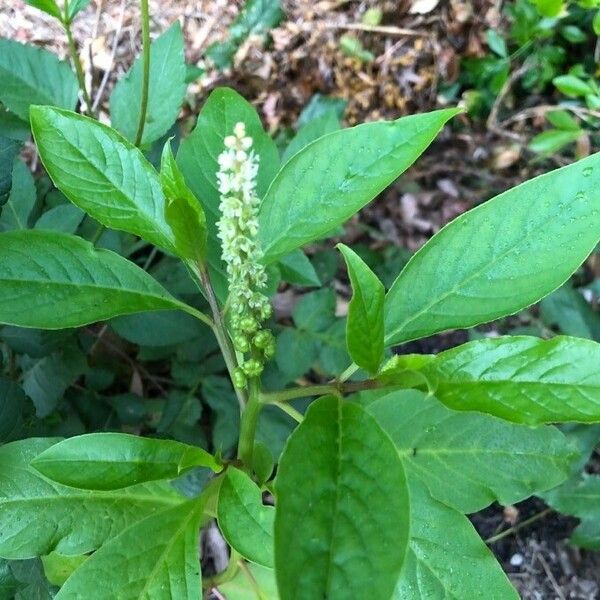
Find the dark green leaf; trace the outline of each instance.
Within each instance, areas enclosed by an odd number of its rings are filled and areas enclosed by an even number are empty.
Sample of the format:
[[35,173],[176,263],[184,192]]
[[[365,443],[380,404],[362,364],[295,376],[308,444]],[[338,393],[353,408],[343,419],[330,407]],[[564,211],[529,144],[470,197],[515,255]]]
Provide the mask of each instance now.
[[460,216],[440,231],[416,253],[389,290],[386,300],[386,345],[392,345],[427,336],[450,328],[464,328],[483,323],[514,313],[534,303],[564,283],[594,248],[600,237],[600,199],[597,194],[600,183],[600,153],[573,164],[533,179]]
[[376,373],[384,357],[384,327],[383,314],[385,295],[384,286],[361,258],[347,246],[339,243],[338,248],[345,258],[353,292],[348,308],[347,329],[346,337],[348,350],[353,361],[360,367],[371,373]]
[[19,430],[22,424],[22,414],[27,403],[27,399],[23,391],[17,384],[6,378],[0,376],[0,444],[10,440]]
[[277,264],[280,271],[282,280],[294,284],[302,286],[310,286],[319,287],[321,283],[317,274],[312,264],[302,251],[299,249],[281,258]]
[[55,329],[79,326],[120,315],[151,310],[174,309],[193,310],[171,296],[149,275],[132,263],[112,252],[105,250],[96,250],[88,241],[62,233],[32,230],[0,233],[0,283],[4,292],[0,301],[0,322],[19,326]]
[[331,109],[325,112],[321,115],[311,120],[301,127],[296,134],[287,147],[282,156],[282,162],[285,163],[295,154],[312,142],[329,133],[331,133],[340,129],[340,123],[335,110]]
[[429,490],[433,497],[463,513],[470,513],[483,509],[496,500],[504,506],[520,501],[539,491],[557,486],[568,476],[570,466],[577,455],[576,450],[556,428],[546,426],[535,428],[507,423],[501,419],[477,413],[461,413],[448,409],[433,397],[414,390],[405,390],[388,394],[370,404],[368,410],[392,439],[399,453],[408,476],[419,479]]
[[246,559],[267,567],[273,568],[273,525],[275,510],[272,506],[263,506],[260,488],[243,472],[234,468],[229,468],[220,486],[218,503],[217,516],[220,530],[229,544]]
[[34,228],[51,231],[55,231],[72,234],[76,232],[84,217],[85,213],[79,208],[71,204],[62,204],[52,208],[43,214],[36,222]]
[[143,598],[155,600],[201,600],[201,586],[199,552],[199,527],[205,501],[196,499],[181,505],[157,512],[134,524],[104,545],[87,560],[68,580],[57,595],[56,600],[83,598],[91,600],[104,600],[109,597],[117,597],[121,600],[137,600]]
[[280,461],[276,482],[275,557],[277,582],[281,599],[389,598],[401,572],[408,538],[409,504],[404,472],[396,450],[388,437],[361,407],[333,397],[325,397],[312,404],[303,422],[290,437]]
[[304,108],[298,118],[297,127],[302,127],[315,119],[319,118],[329,111],[332,110],[340,121],[343,117],[348,101],[343,98],[326,96],[316,92],[311,98],[307,105]]
[[32,466],[45,476],[59,483],[76,488],[96,490],[113,490],[144,482],[165,479],[173,479],[195,467],[202,466],[217,471],[222,469],[212,456],[200,448],[171,440],[147,438],[119,433],[93,433],[67,439],[52,446],[32,460]]
[[78,87],[76,78],[68,64],[59,60],[56,55],[43,49],[0,38],[0,79],[2,83],[0,90],[0,101],[11,111],[24,120],[29,120],[29,106],[36,104],[54,106],[70,109],[74,108],[77,101]]
[[9,200],[9,196],[13,185],[12,181],[13,177],[13,169],[20,168],[15,165],[21,164],[20,161],[14,162],[19,153],[21,146],[21,142],[10,138],[6,137],[0,135],[0,208]]
[[49,481],[28,465],[31,460],[59,440],[37,438],[10,443],[0,447],[0,557],[18,559],[44,555],[53,550],[69,555],[83,554],[92,551],[133,523],[165,507],[178,507],[184,499],[169,485],[162,482],[143,484],[115,492],[97,492],[77,490]]
[[266,263],[274,261],[295,249],[323,237],[358,211],[382,191],[413,163],[437,135],[445,123],[457,113],[456,108],[400,118],[393,122],[369,123],[332,133],[314,142],[293,156],[278,173],[263,200],[260,211],[260,235]]
[[224,302],[227,294],[227,284],[224,273],[224,266],[221,260],[221,244],[217,234],[217,222],[220,217],[220,195],[217,182],[218,156],[225,150],[224,138],[232,134],[235,123],[241,122],[245,123],[247,135],[253,139],[253,149],[259,158],[259,168],[257,180],[257,194],[262,198],[279,167],[278,151],[274,142],[265,132],[254,108],[241,96],[230,88],[217,88],[211,94],[200,112],[195,129],[182,143],[177,154],[177,161],[191,190],[200,201],[205,211],[207,222],[209,243],[208,248],[208,260],[213,278],[213,284],[220,300]]
[[318,341],[313,338],[309,333],[293,328],[286,328],[277,336],[276,343],[276,350],[275,359],[277,366],[290,380],[295,379],[305,374],[312,366],[318,357],[319,349]]
[[31,121],[34,137],[44,165],[55,184],[69,200],[107,227],[129,232],[176,254],[175,236],[165,219],[166,201],[161,188],[158,175],[139,150],[129,143],[112,129],[89,118],[66,111],[45,107],[36,106],[31,108]]
[[170,141],[167,141],[163,149],[161,160],[160,180],[163,192],[167,200],[165,218],[173,232],[178,255],[182,258],[203,262],[206,254],[207,232],[204,212],[199,202],[188,187],[171,151]]
[[308,293],[302,296],[293,309],[292,315],[295,325],[300,329],[312,332],[319,332],[330,326],[335,321],[335,315],[336,297],[333,289],[325,288],[317,291]]
[[[150,57],[150,71],[147,112],[142,140],[142,145],[148,145],[167,133],[179,115],[186,89],[185,79],[186,75],[183,35],[178,21],[151,44]],[[143,69],[143,60],[141,56],[136,59],[132,68],[116,85],[110,99],[110,110],[112,125],[130,141],[135,140],[140,115],[142,91]]]

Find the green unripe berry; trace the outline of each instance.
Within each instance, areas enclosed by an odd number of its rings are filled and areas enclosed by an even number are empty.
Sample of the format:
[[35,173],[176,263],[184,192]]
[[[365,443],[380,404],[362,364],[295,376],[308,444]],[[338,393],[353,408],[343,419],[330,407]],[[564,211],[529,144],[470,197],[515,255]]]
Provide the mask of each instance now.
[[268,319],[272,316],[273,312],[272,305],[269,303],[265,303],[262,307],[260,312],[260,316],[263,321]]
[[272,339],[270,343],[263,349],[263,353],[266,359],[271,359],[275,354],[276,348],[275,341]]
[[252,317],[245,317],[240,320],[240,328],[243,332],[248,333],[254,333],[258,328],[259,324],[257,320]]
[[258,348],[263,350],[271,344],[273,337],[269,330],[260,330],[254,335],[253,342],[254,346]]
[[233,343],[236,350],[242,353],[247,353],[250,349],[250,344],[247,337],[242,334],[236,334],[233,339]]
[[233,383],[236,389],[244,389],[247,384],[247,379],[246,375],[242,369],[243,368],[237,367],[233,372]]
[[242,366],[244,373],[249,377],[258,377],[262,372],[264,367],[258,360],[254,359],[248,359]]

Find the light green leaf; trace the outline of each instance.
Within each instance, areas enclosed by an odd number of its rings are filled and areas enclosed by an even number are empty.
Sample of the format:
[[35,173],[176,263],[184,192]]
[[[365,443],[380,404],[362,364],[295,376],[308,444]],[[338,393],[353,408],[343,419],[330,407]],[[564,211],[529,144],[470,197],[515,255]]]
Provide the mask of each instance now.
[[109,597],[124,600],[150,599],[155,600],[201,600],[201,586],[199,552],[199,528],[204,506],[204,499],[195,499],[184,504],[157,512],[134,524],[105,544],[96,552],[70,577],[57,595],[55,600],[73,600],[83,598],[90,600],[104,600]]
[[170,141],[167,141],[163,149],[161,160],[160,181],[167,203],[165,217],[173,232],[178,256],[182,258],[203,262],[206,254],[207,235],[206,220],[202,207],[187,185],[171,151]]
[[286,163],[291,157],[304,148],[310,143],[327,134],[331,133],[340,129],[340,122],[334,109],[329,109],[319,116],[311,120],[307,123],[301,126],[286,148],[282,156],[282,163]]
[[77,555],[93,551],[132,523],[165,507],[178,507],[184,500],[171,486],[162,482],[142,484],[114,492],[95,492],[72,489],[47,480],[39,475],[28,463],[59,440],[34,438],[11,443],[0,447],[0,530],[3,534],[0,538],[0,557],[12,559],[23,559],[47,554],[53,550],[69,555]]
[[580,130],[576,131],[552,129],[543,132],[537,135],[529,142],[528,147],[531,151],[544,155],[550,155],[559,151],[569,144],[575,142],[584,133]]
[[77,230],[85,215],[81,209],[71,204],[61,204],[50,209],[41,216],[36,222],[34,228],[37,229],[74,234]]
[[600,550],[600,475],[589,475],[577,480],[570,480],[561,486],[542,495],[543,499],[552,507],[562,513],[579,518],[581,522],[572,535],[571,540],[575,545],[594,550]]
[[577,121],[568,110],[554,110],[546,113],[546,118],[552,125],[558,129],[566,131],[581,131]]
[[82,10],[90,4],[90,0],[70,0],[69,3],[67,16],[69,21],[72,21],[75,16]]
[[370,404],[367,410],[392,439],[402,459],[407,475],[420,480],[429,490],[433,497],[463,513],[470,513],[483,509],[496,500],[504,506],[520,501],[539,491],[554,487],[567,478],[571,463],[577,458],[577,451],[556,428],[546,426],[535,428],[507,423],[501,419],[477,413],[462,413],[448,409],[433,397],[414,390],[391,392]]
[[41,557],[45,575],[49,582],[53,585],[62,586],[71,574],[88,558],[87,555],[67,556],[54,551],[49,554]]
[[12,179],[15,160],[19,153],[22,145],[20,141],[16,140],[0,135],[0,209],[9,199],[12,186]]
[[29,120],[29,106],[36,104],[55,106],[72,109],[76,106],[78,91],[77,80],[68,63],[59,60],[56,55],[43,49],[0,38],[0,79],[3,83],[0,87],[0,101],[11,111],[24,120]]
[[234,468],[229,468],[220,486],[217,513],[219,527],[227,542],[244,558],[267,567],[273,568],[273,524],[275,513],[274,507],[263,505],[260,488],[243,472]]
[[259,158],[259,167],[256,190],[259,197],[263,197],[279,166],[279,157],[277,147],[273,141],[265,132],[254,107],[235,91],[228,88],[218,88],[210,94],[199,115],[196,126],[190,135],[182,141],[177,154],[177,161],[188,185],[202,204],[206,215],[209,241],[208,250],[208,261],[211,268],[212,283],[220,300],[224,302],[227,295],[227,283],[224,273],[224,265],[221,260],[221,243],[217,235],[217,223],[220,217],[220,195],[217,182],[218,156],[225,150],[224,138],[232,134],[235,123],[241,122],[245,123],[247,135],[253,139],[253,149]]
[[567,96],[572,97],[581,97],[594,92],[594,91],[586,82],[574,75],[563,75],[554,78],[552,81],[558,90]]
[[411,508],[411,536],[404,568],[391,600],[462,600],[480,598],[488,600],[519,600],[518,595],[500,566],[466,517],[453,509],[433,499],[428,493],[422,483],[411,477],[409,481]]
[[0,377],[0,444],[10,440],[16,432],[18,432],[22,424],[22,414],[27,403],[27,399],[22,389],[14,382],[4,377]]
[[53,181],[69,200],[107,227],[132,233],[171,252],[176,253],[175,237],[165,219],[166,201],[161,188],[158,175],[142,153],[112,129],[92,119],[66,111],[47,107],[36,106],[31,108],[31,121],[34,137],[44,165]]
[[27,4],[28,4],[58,19],[62,21],[62,15],[60,9],[54,0],[26,0]]
[[330,600],[357,598],[389,598],[401,571],[408,538],[409,504],[405,478],[400,459],[391,441],[372,418],[360,406],[332,397],[325,397],[310,405],[303,422],[291,435],[281,458],[276,479],[275,556],[276,573],[280,596],[284,600],[326,598]]
[[58,329],[80,326],[120,315],[151,310],[174,309],[193,310],[171,296],[149,275],[137,266],[111,251],[95,249],[90,243],[80,238],[56,232],[31,230],[0,233],[0,282],[3,292],[0,302],[0,322],[19,326]]
[[293,156],[277,174],[263,200],[260,211],[260,228],[259,232],[266,263],[273,262],[297,248],[323,237],[362,208],[404,172],[428,146],[448,120],[458,113],[456,108],[401,118],[392,122],[369,123],[335,132],[318,139]]
[[53,481],[76,488],[96,490],[109,490],[118,489],[144,482],[165,479],[173,479],[196,467],[208,467],[217,473],[222,468],[211,455],[201,448],[185,444],[172,440],[147,438],[119,433],[92,433],[67,439],[52,446],[35,458],[31,463],[34,468]]
[[30,171],[27,167],[21,160],[17,159],[13,164],[12,175],[12,186],[7,202],[0,215],[0,231],[6,231],[16,229],[27,229],[29,226],[28,220],[36,202],[36,191],[34,181]]
[[[177,119],[182,105],[186,89],[186,73],[183,36],[179,22],[176,22],[151,44],[150,57],[150,71],[148,101],[145,124],[142,140],[142,145],[148,145],[165,134]],[[141,56],[136,59],[132,68],[116,85],[110,99],[110,112],[112,125],[128,139],[134,142],[140,117],[143,73],[143,60]]]
[[512,314],[534,303],[564,283],[594,248],[600,237],[600,153],[534,179],[504,193],[457,218],[439,232],[416,253],[393,284],[386,297],[386,345],[392,345],[424,337],[450,328],[466,328]]
[[275,575],[273,570],[252,563],[248,564],[244,563],[244,567],[239,569],[235,576],[230,580],[216,587],[226,600],[279,600],[279,596],[277,590]]
[[592,423],[600,421],[600,344],[587,340],[561,336],[548,340],[524,336],[480,339],[441,353],[423,365],[418,371],[435,384],[434,394],[442,403],[455,410],[472,410],[487,413],[509,421],[534,425],[545,423],[574,421]]
[[346,336],[348,350],[353,361],[360,367],[371,373],[376,373],[384,357],[384,311],[385,290],[383,284],[360,257],[348,247],[342,244],[338,244],[338,248],[343,255],[346,263],[353,290],[353,294],[348,307],[347,331]]

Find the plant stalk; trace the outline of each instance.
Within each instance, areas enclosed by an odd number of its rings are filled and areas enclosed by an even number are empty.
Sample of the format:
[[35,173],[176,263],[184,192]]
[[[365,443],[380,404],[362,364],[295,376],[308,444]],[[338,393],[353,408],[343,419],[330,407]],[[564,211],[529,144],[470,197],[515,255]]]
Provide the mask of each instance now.
[[139,146],[142,141],[145,126],[148,103],[150,67],[150,29],[149,6],[148,0],[141,0],[142,35],[143,53],[143,70],[142,93],[139,120],[135,140],[135,145]]
[[85,81],[85,77],[82,65],[72,33],[71,24],[67,17],[68,9],[68,0],[65,0],[65,16],[62,22],[64,28],[67,36],[69,52],[75,69],[78,82],[81,93],[86,106],[85,112],[87,116],[93,117],[91,99],[86,87]]
[[373,389],[383,386],[378,380],[369,379],[369,380],[354,382],[334,382],[327,384],[293,388],[274,392],[263,393],[261,397],[263,403],[270,404],[279,404],[293,399],[327,395],[332,394],[336,395],[353,393],[359,391]]
[[248,401],[241,414],[240,433],[238,448],[238,457],[243,463],[247,470],[252,470],[253,455],[255,435],[259,417],[262,407],[260,391],[260,383],[259,378],[251,378],[249,381],[249,396]]

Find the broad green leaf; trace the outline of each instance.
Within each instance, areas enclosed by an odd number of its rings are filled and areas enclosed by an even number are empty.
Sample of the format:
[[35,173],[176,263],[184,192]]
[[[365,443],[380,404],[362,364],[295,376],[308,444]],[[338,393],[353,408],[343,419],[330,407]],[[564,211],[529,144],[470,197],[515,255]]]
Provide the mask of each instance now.
[[282,19],[284,14],[281,8],[280,0],[247,0],[239,14],[230,27],[228,33],[228,38],[225,42],[212,44],[206,51],[206,56],[212,60],[219,69],[224,69],[230,66],[238,47],[251,35],[256,36],[267,33],[270,28],[277,26]]
[[73,383],[87,370],[86,356],[74,342],[70,341],[54,353],[37,361],[25,371],[23,378],[23,388],[25,392],[31,399],[36,409],[36,415],[40,418],[46,417],[54,411],[66,390]]
[[600,550],[600,475],[587,475],[581,479],[570,480],[561,486],[542,495],[543,499],[552,507],[562,513],[579,518],[581,522],[572,534],[571,541],[577,545],[594,550]]
[[581,97],[593,93],[594,90],[583,80],[573,75],[564,75],[553,78],[552,82],[559,91],[570,97]]
[[16,140],[0,135],[0,209],[9,199],[13,182],[12,182],[14,165],[19,164],[15,160],[19,153],[22,145],[20,141]]
[[162,189],[167,201],[165,217],[173,232],[178,255],[182,258],[203,262],[206,254],[207,235],[206,220],[202,207],[187,185],[171,151],[170,141],[167,141],[163,149],[161,161],[160,178]]
[[34,181],[30,171],[22,161],[17,159],[13,164],[12,171],[12,187],[7,202],[0,215],[0,231],[6,231],[14,229],[26,229],[30,226],[28,220],[36,202],[36,191]]
[[37,229],[74,234],[77,230],[83,219],[86,214],[79,208],[71,204],[61,204],[50,209],[41,216],[36,222],[34,228]]
[[466,328],[512,314],[536,302],[564,283],[594,248],[600,237],[600,153],[533,179],[514,188],[462,215],[441,230],[414,255],[392,286],[386,298],[386,345],[392,345],[424,337],[450,328]]
[[335,110],[331,109],[318,117],[311,120],[300,128],[285,150],[282,156],[282,163],[286,163],[291,157],[304,148],[310,143],[327,134],[331,133],[340,129],[340,123]]
[[275,513],[274,507],[263,505],[260,488],[243,472],[234,468],[229,468],[220,486],[217,513],[219,527],[228,544],[245,558],[251,561],[273,569],[273,524]]
[[259,197],[263,197],[279,166],[279,157],[277,147],[273,141],[265,132],[254,108],[245,99],[232,89],[226,88],[217,88],[210,95],[199,114],[196,126],[190,135],[182,141],[177,154],[177,162],[194,195],[199,199],[205,211],[208,231],[208,261],[210,265],[213,284],[220,300],[224,302],[227,295],[227,283],[224,273],[224,265],[221,260],[221,243],[217,235],[217,223],[220,217],[220,195],[217,182],[218,156],[225,150],[224,138],[232,134],[235,123],[241,122],[245,123],[247,135],[253,139],[253,149],[259,158],[259,167],[256,190]]
[[53,585],[62,586],[71,574],[88,558],[87,555],[67,556],[54,551],[49,554],[41,557],[45,575],[49,582]]
[[276,350],[275,359],[277,366],[283,374],[287,375],[290,380],[295,379],[305,374],[312,366],[314,362],[318,359],[319,351],[319,343],[310,333],[293,328],[286,328],[276,337]]
[[216,472],[222,470],[214,457],[202,449],[172,440],[148,438],[120,433],[92,433],[67,439],[52,446],[32,460],[32,466],[46,477],[61,484],[77,488],[95,490],[109,490],[118,489],[144,482],[165,479],[173,479],[196,467],[208,467]]
[[576,291],[570,284],[566,284],[542,300],[540,304],[540,315],[544,323],[550,326],[557,326],[563,334],[600,341],[600,314],[592,308],[590,304],[585,300],[582,294]]
[[106,543],[96,552],[70,577],[57,595],[55,600],[72,600],[81,598],[103,600],[109,597],[130,600],[150,599],[155,600],[200,600],[202,594],[199,553],[199,528],[204,506],[204,499],[195,499],[184,504],[157,512],[134,524]]
[[12,438],[14,434],[18,432],[23,422],[22,415],[25,407],[27,403],[27,399],[22,389],[14,382],[4,377],[0,377],[0,444]]
[[534,425],[545,423],[570,421],[592,423],[600,421],[600,344],[587,340],[561,336],[548,340],[524,336],[505,337],[480,339],[441,353],[425,362],[418,372],[434,383],[436,396],[442,403],[455,410],[472,410],[487,413],[509,421]]
[[77,80],[68,63],[59,60],[56,55],[46,50],[14,41],[0,38],[0,79],[3,83],[0,87],[0,101],[11,111],[24,120],[29,120],[29,107],[35,104],[55,106],[74,110],[77,100],[78,90]]
[[277,264],[280,271],[282,280],[295,285],[321,287],[321,282],[312,264],[303,252],[299,248],[291,253],[281,258]]
[[376,373],[384,357],[384,310],[385,290],[383,284],[359,256],[347,246],[339,243],[338,248],[343,255],[346,262],[348,273],[352,286],[353,294],[348,307],[347,330],[346,337],[348,350],[353,361],[360,367],[371,373]]
[[411,508],[411,534],[405,564],[391,600],[463,600],[479,598],[490,600],[518,600],[519,596],[491,552],[480,538],[473,526],[465,516],[431,497],[421,482],[411,477],[409,481]]
[[298,118],[297,127],[303,127],[310,122],[322,116],[332,110],[339,120],[343,118],[348,102],[345,98],[329,96],[325,96],[319,93],[315,93],[311,98],[308,103],[303,109]]
[[47,554],[53,550],[69,555],[83,554],[98,548],[107,540],[120,533],[125,527],[161,509],[180,505],[184,500],[171,486],[161,482],[142,484],[114,492],[93,492],[74,489],[49,481],[28,465],[39,454],[54,444],[59,440],[35,438],[11,443],[0,447],[0,556],[11,559],[23,559]]
[[0,233],[0,282],[3,292],[0,302],[0,322],[17,326],[56,329],[80,326],[124,314],[153,310],[174,309],[193,310],[171,296],[149,275],[137,266],[111,251],[95,249],[88,241],[62,233],[32,230]]
[[292,314],[294,324],[300,329],[312,332],[321,332],[332,324],[335,320],[335,313],[336,299],[335,292],[330,288],[323,288],[323,289],[308,293],[302,296],[293,309]]
[[14,586],[14,594],[2,599],[5,600],[53,600],[57,589],[49,583],[45,576],[41,560],[35,559],[12,561],[9,562],[9,572],[11,576],[9,580]]
[[79,12],[85,8],[90,4],[90,0],[70,0],[69,3],[67,17],[70,22]]
[[276,175],[263,200],[260,211],[260,227],[259,234],[265,255],[265,263],[273,262],[295,249],[325,236],[333,229],[344,222],[362,208],[396,179],[413,163],[433,140],[447,121],[458,113],[458,109],[448,109],[403,118],[390,122],[369,123],[335,132],[318,139],[293,156]]
[[[186,89],[185,79],[186,75],[183,35],[178,21],[151,43],[150,58],[150,71],[148,101],[145,124],[141,145],[148,145],[165,134],[177,119],[182,105]],[[143,59],[141,55],[136,60],[132,68],[116,85],[110,99],[110,112],[112,125],[132,142],[135,140],[141,109],[143,70]]]
[[462,413],[448,409],[433,397],[414,390],[391,393],[373,402],[367,409],[393,441],[402,459],[407,476],[419,479],[428,489],[433,497],[463,513],[471,513],[484,508],[495,501],[507,506],[524,499],[539,491],[552,488],[566,479],[571,464],[577,456],[576,448],[569,444],[562,433],[555,428],[546,426],[535,428],[509,423],[497,418],[477,413]]
[[546,118],[552,125],[558,129],[568,131],[580,131],[579,125],[576,119],[566,110],[553,110],[545,114]]
[[232,579],[216,587],[226,600],[279,600],[274,570],[250,563],[240,568]]
[[0,106],[0,135],[13,140],[23,142],[27,141],[30,137],[30,128],[29,123],[8,110],[4,106]]
[[291,435],[281,458],[276,479],[275,556],[276,574],[281,600],[326,598],[330,600],[362,598],[389,598],[399,577],[408,540],[409,504],[406,482],[401,462],[391,441],[372,418],[360,406],[332,397],[324,397],[311,405],[302,424]]
[[[26,0],[27,4],[28,4],[62,21],[62,14],[60,9],[54,0]],[[75,3],[79,0],[74,0]]]
[[64,347],[68,340],[73,337],[74,330],[67,329],[51,331],[47,330],[9,326],[5,326],[0,331],[0,338],[13,350],[18,353],[26,354],[32,358],[43,358]]
[[31,108],[31,121],[33,133],[42,161],[54,183],[70,201],[107,227],[131,233],[176,254],[176,245],[174,235],[165,218],[166,201],[161,188],[158,175],[142,153],[112,129],[92,119],[71,112],[47,107],[37,106]]
[[579,130],[575,131],[552,129],[543,132],[537,135],[529,142],[528,147],[531,151],[544,155],[550,155],[559,151],[567,145],[576,141],[581,136],[583,132]]

